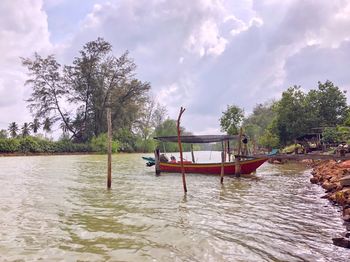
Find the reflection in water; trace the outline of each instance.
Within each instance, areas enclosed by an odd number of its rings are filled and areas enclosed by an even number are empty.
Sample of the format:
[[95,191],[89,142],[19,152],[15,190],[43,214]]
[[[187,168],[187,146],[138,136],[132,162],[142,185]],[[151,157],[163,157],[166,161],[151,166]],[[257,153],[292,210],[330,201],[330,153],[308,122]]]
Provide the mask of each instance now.
[[[226,176],[222,186],[219,177],[187,174],[188,195],[183,194],[181,176],[174,174],[154,175],[153,169],[146,168],[139,155],[114,155],[112,191],[106,190],[106,156],[59,156],[0,158],[0,182],[2,189],[0,193],[0,260],[37,260],[138,261],[327,261],[346,261],[350,254],[349,250],[345,250],[332,245],[331,238],[342,233],[342,223],[337,208],[325,208],[329,203],[320,197],[323,193],[323,189],[309,183],[309,171],[305,171],[296,165],[273,166],[266,164],[255,174],[238,178]],[[211,155],[214,162],[215,153]]]

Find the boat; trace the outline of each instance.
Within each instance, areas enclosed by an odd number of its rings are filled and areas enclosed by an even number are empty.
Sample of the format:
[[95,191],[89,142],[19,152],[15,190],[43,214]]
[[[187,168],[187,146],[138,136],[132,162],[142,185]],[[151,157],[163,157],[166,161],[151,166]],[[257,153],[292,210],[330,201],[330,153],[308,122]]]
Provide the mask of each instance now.
[[[208,174],[217,175],[221,175],[221,163],[184,163],[184,169],[186,173]],[[257,159],[252,159],[240,161],[241,174],[249,174],[255,172],[265,161],[266,163],[267,158],[255,158]],[[160,162],[160,172],[177,173],[181,173],[181,163]],[[224,175],[235,175],[235,168],[236,162],[225,162],[224,165]]]
[[[239,174],[249,174],[256,171],[263,163],[267,161],[268,157],[260,157],[258,158],[250,156],[236,156],[234,160],[230,161],[229,141],[238,139],[238,136],[224,135],[208,135],[196,136],[193,135],[189,136],[180,136],[181,143],[189,143],[193,144],[202,143],[208,143],[221,142],[223,146],[223,161],[215,163],[195,163],[192,150],[192,161],[183,161],[183,165],[185,173],[209,174],[216,175],[222,175],[222,171],[224,175],[232,175],[237,174],[236,169],[240,169]],[[177,173],[182,173],[181,162],[172,160],[170,161],[157,149],[155,153],[155,158],[149,157],[143,157],[143,159],[147,161],[146,165],[150,167],[154,165],[156,166],[156,172]],[[162,137],[155,137],[156,140],[163,142],[178,142],[178,136],[164,136]],[[228,153],[228,161],[225,160]]]

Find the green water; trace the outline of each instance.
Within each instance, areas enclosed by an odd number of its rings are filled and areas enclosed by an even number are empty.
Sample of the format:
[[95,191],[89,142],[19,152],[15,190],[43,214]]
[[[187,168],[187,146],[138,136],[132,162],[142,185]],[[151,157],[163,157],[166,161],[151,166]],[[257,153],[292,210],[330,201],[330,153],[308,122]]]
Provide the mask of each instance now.
[[309,183],[310,171],[294,165],[274,165],[264,164],[255,174],[240,178],[225,178],[224,186],[220,185],[218,177],[188,174],[187,179],[188,193],[186,198],[183,193],[181,177],[175,174],[168,174],[156,177],[153,168],[147,168],[140,154],[113,155],[113,173],[112,190],[106,191],[106,156],[59,156],[13,157],[0,158],[0,261],[208,261],[346,261],[350,256],[350,251],[332,245],[332,237],[339,236],[344,230],[338,209],[329,205],[328,201],[320,199],[324,191],[319,187]]

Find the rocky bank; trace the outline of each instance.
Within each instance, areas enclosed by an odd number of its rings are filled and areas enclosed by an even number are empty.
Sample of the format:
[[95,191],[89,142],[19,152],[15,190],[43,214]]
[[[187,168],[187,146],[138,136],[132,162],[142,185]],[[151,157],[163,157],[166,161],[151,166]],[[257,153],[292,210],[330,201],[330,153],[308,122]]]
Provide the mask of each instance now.
[[338,163],[333,160],[323,161],[314,165],[312,173],[313,177],[309,180],[313,183],[321,185],[326,191],[326,195],[323,197],[328,199],[335,204],[340,206],[342,209],[342,215],[347,232],[341,237],[333,238],[333,242],[335,245],[350,248],[350,160],[344,162]]

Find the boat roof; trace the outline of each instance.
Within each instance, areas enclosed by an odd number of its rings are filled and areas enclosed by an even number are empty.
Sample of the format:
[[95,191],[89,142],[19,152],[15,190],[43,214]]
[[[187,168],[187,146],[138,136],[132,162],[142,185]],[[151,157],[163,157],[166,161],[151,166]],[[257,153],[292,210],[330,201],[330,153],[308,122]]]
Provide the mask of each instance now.
[[[231,140],[237,140],[239,136],[237,135],[184,135],[186,136],[181,136],[181,142],[184,143],[194,143],[192,144],[199,143],[209,143],[226,141]],[[158,137],[153,138],[162,142],[178,142],[178,137],[176,136],[162,136]]]

